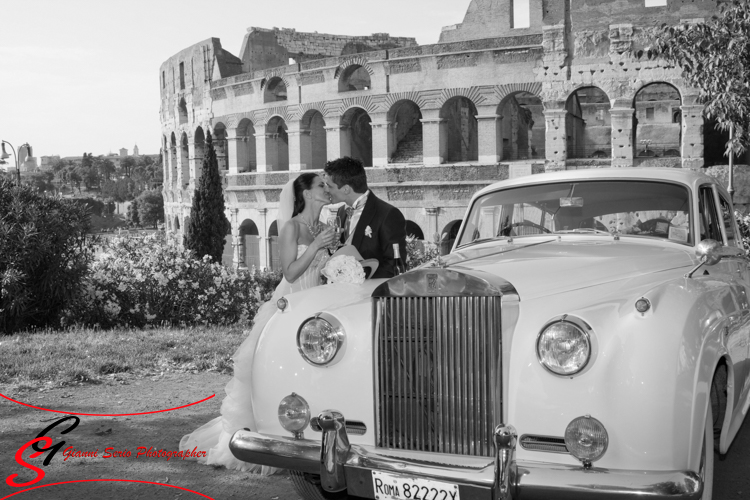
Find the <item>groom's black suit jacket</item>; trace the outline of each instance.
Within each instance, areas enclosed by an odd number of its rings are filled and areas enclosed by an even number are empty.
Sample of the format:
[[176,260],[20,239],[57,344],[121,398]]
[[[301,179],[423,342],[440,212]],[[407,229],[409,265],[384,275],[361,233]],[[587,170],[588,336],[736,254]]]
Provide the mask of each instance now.
[[[393,244],[399,243],[401,259],[406,262],[406,253],[405,243],[406,233],[404,216],[399,209],[380,199],[370,190],[360,218],[355,229],[352,244],[359,252],[363,259],[376,259],[380,262],[378,268],[371,278],[389,278],[395,275]],[[343,205],[338,214],[341,219],[342,227],[346,225],[347,216]],[[369,226],[370,231],[366,231]]]

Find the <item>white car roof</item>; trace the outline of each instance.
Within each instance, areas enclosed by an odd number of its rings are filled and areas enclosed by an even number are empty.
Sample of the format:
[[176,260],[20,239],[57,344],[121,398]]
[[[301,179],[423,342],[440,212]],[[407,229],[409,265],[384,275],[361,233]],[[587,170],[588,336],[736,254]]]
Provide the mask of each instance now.
[[541,184],[564,181],[599,180],[611,179],[624,180],[662,180],[684,184],[696,190],[698,186],[708,183],[717,184],[719,190],[726,195],[726,190],[716,179],[701,172],[678,168],[658,168],[650,167],[636,168],[600,168],[562,171],[525,176],[502,181],[489,185],[475,194],[475,198],[489,192],[511,187]]

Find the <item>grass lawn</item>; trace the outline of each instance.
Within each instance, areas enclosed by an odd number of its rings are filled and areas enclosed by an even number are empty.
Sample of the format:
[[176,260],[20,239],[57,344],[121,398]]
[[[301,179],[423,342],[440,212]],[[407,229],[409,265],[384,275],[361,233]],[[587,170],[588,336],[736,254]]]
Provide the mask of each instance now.
[[62,331],[48,331],[0,336],[0,384],[14,385],[19,389],[35,389],[41,387],[75,385],[87,383],[99,383],[105,380],[120,377],[140,377],[169,372],[181,371],[185,372],[212,371],[232,374],[231,356],[246,336],[247,330],[237,326],[229,327],[215,327],[181,328],[170,328],[135,330],[124,329],[107,331],[88,329],[74,329]]

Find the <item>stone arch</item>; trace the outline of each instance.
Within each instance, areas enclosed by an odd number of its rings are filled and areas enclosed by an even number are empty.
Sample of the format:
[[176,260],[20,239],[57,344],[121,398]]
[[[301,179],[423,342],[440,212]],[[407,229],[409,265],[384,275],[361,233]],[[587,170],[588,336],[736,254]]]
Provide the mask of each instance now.
[[189,151],[188,138],[187,133],[183,132],[181,137],[180,146],[180,169],[182,177],[182,187],[186,186],[189,182]]
[[633,121],[634,166],[649,158],[669,156],[674,156],[674,151],[681,151],[682,134],[681,122],[675,123],[673,119],[674,112],[681,111],[682,103],[682,95],[677,87],[670,83],[662,82],[651,82],[639,88],[633,99],[634,116]]
[[281,266],[280,259],[278,242],[279,234],[278,225],[276,220],[274,220],[269,228],[269,250],[270,254],[268,259],[271,270],[281,270]]
[[327,139],[325,127],[326,123],[323,115],[319,110],[311,109],[306,112],[302,117],[301,122],[301,136],[300,140],[301,156],[301,164],[304,165],[303,169],[323,169],[327,160]]
[[175,215],[174,217],[174,221],[172,225],[174,231],[180,231],[180,223],[179,216]]
[[289,171],[289,158],[287,126],[285,120],[279,116],[274,116],[266,123],[266,138],[265,142],[266,150],[266,160],[269,171]]
[[184,97],[182,97],[179,102],[178,105],[179,124],[184,124],[188,123],[188,113],[186,101]]
[[228,160],[227,156],[228,152],[227,131],[226,124],[219,122],[214,125],[213,136],[213,142],[219,170],[228,170]]
[[174,184],[177,182],[177,146],[176,137],[174,132],[171,133],[170,148],[170,173],[171,183]]
[[444,161],[450,163],[472,161],[478,161],[478,136],[477,109],[475,103],[469,98],[462,96],[455,96],[445,101],[440,110],[440,151]]
[[523,90],[517,90],[506,94],[498,105],[496,113],[500,118],[498,122],[498,137],[501,142],[502,150],[501,159],[505,161],[538,158],[545,159],[546,125],[543,103],[539,95]]
[[583,86],[573,91],[566,100],[566,110],[567,158],[585,158],[600,157],[603,153],[610,158],[612,154],[611,102],[606,92],[597,86]]
[[387,114],[387,119],[391,126],[389,130],[389,149],[388,153],[389,163],[421,163],[423,159],[423,140],[422,113],[418,104],[408,99],[403,99],[394,103],[390,108]]
[[457,237],[462,221],[460,220],[453,220],[446,225],[441,232],[440,253],[442,255],[446,255],[450,253]]
[[371,77],[374,73],[363,57],[357,59],[349,60],[337,68],[334,78],[338,80],[338,88],[339,92],[370,90],[372,89]]
[[196,170],[195,174],[196,182],[202,170],[202,165],[205,154],[205,134],[202,127],[198,126],[196,129],[194,136],[194,162]]
[[369,114],[364,108],[358,107],[350,107],[343,115],[340,122],[341,130],[341,156],[349,156],[357,158],[363,162],[364,166],[368,167],[373,165],[372,156],[372,132],[371,119]]
[[285,80],[278,76],[275,76],[268,79],[264,79],[261,84],[263,89],[264,103],[267,103],[287,100],[287,84]]
[[236,136],[237,144],[236,148],[237,154],[237,162],[238,172],[253,172],[257,170],[257,160],[256,147],[255,128],[254,124],[249,118],[243,118],[236,127]]
[[259,233],[258,227],[254,221],[250,219],[245,219],[241,224],[239,230],[239,266],[243,267],[260,269],[262,265],[260,252],[262,239]]
[[405,224],[406,230],[406,236],[414,236],[418,240],[424,240],[424,234],[422,230],[419,225],[415,222],[407,219]]

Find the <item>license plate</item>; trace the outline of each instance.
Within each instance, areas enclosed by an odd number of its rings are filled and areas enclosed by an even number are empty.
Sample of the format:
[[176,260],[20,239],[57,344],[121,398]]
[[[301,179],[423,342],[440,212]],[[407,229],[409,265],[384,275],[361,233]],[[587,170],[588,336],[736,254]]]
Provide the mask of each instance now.
[[376,500],[460,500],[458,485],[450,483],[387,473],[376,471],[372,471],[373,486]]

